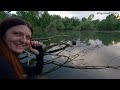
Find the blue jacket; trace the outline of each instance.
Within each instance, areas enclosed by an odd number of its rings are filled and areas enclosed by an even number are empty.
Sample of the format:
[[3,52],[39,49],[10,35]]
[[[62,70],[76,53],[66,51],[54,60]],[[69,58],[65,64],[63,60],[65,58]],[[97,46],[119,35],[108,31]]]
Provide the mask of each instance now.
[[[31,66],[31,67],[23,65],[22,63],[22,65],[24,69],[24,70],[28,76],[27,78],[29,79],[34,75],[38,75],[42,73],[43,65],[44,65],[43,58],[43,51],[42,46],[38,46],[40,47],[33,47],[35,48],[39,51],[39,55],[36,55],[36,58],[37,62],[35,66]],[[3,79],[1,78],[11,79],[15,79],[13,68],[11,64],[6,60],[5,59],[3,56],[0,56],[0,78]]]

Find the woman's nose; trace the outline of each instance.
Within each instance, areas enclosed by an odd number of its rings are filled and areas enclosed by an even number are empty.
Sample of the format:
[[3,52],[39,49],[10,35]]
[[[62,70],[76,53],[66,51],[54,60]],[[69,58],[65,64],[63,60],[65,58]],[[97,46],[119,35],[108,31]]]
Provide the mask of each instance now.
[[26,43],[26,37],[25,36],[21,38],[20,41],[24,43]]

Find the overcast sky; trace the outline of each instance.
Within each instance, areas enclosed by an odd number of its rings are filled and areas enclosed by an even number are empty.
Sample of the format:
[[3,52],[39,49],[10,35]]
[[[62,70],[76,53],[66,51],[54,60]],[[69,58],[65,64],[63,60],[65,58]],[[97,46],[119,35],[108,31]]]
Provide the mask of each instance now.
[[[60,17],[65,17],[66,16],[70,18],[73,17],[78,17],[80,19],[84,17],[88,18],[87,17],[91,14],[94,14],[94,20],[98,19],[101,20],[106,18],[106,16],[107,16],[111,13],[120,14],[120,11],[48,11],[49,14],[53,15],[54,14],[62,16]],[[101,14],[102,13],[104,14]]]

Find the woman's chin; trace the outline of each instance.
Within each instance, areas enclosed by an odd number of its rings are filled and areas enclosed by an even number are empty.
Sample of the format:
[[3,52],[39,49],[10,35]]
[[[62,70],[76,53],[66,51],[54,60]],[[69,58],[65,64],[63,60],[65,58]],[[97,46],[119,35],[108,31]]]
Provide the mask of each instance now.
[[23,50],[13,50],[15,53],[19,54],[23,52]]

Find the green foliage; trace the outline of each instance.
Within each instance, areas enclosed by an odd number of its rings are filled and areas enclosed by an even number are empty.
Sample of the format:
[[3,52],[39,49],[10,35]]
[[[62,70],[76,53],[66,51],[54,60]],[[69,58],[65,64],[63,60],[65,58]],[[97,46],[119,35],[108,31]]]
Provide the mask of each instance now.
[[113,14],[109,15],[106,17],[107,18],[101,21],[97,24],[97,29],[100,30],[109,30],[107,31],[119,30],[120,21],[119,23],[120,19],[119,21],[117,18],[118,17]]
[[40,27],[34,27],[33,30],[33,37],[40,37],[43,32],[42,28]]
[[46,27],[45,32],[55,32],[57,30],[56,27],[56,20],[53,21]]
[[90,14],[92,15],[89,15],[88,20],[90,20],[90,21],[94,18],[94,14]]
[[82,19],[82,23],[83,22],[87,20],[84,16]]
[[2,20],[7,17],[13,16],[14,17],[18,17],[22,18],[31,23],[33,27],[35,30],[34,29],[34,34],[32,35],[40,36],[42,32],[43,34],[44,32],[48,33],[53,32],[54,34],[58,32],[59,31],[67,31],[72,30],[70,31],[79,30],[77,31],[82,30],[87,30],[91,31],[96,30],[100,31],[104,30],[109,31],[120,30],[120,22],[119,15],[114,14],[110,14],[106,17],[107,18],[101,21],[97,19],[98,20],[93,20],[94,16],[94,14],[89,15],[88,18],[83,17],[82,20],[79,19],[75,17],[70,18],[66,17],[63,18],[59,15],[51,15],[47,12],[49,11],[16,11],[16,14],[12,14],[11,11],[0,11],[0,20]]
[[65,27],[61,19],[56,19],[56,29],[59,30],[64,30]]
[[73,29],[78,31],[81,30],[81,24],[80,24]]
[[97,23],[97,29],[101,31],[102,30],[107,30],[106,26],[107,28],[106,24],[106,20],[105,19]]
[[11,12],[7,11],[6,12],[4,11],[0,11],[0,20],[2,20],[7,17],[9,17],[10,14],[9,13]]
[[46,11],[42,14],[41,19],[41,25],[42,29],[44,29],[51,23],[52,19],[48,12]]
[[82,22],[81,26],[81,30],[95,30],[95,24],[91,21],[85,20],[87,21]]

